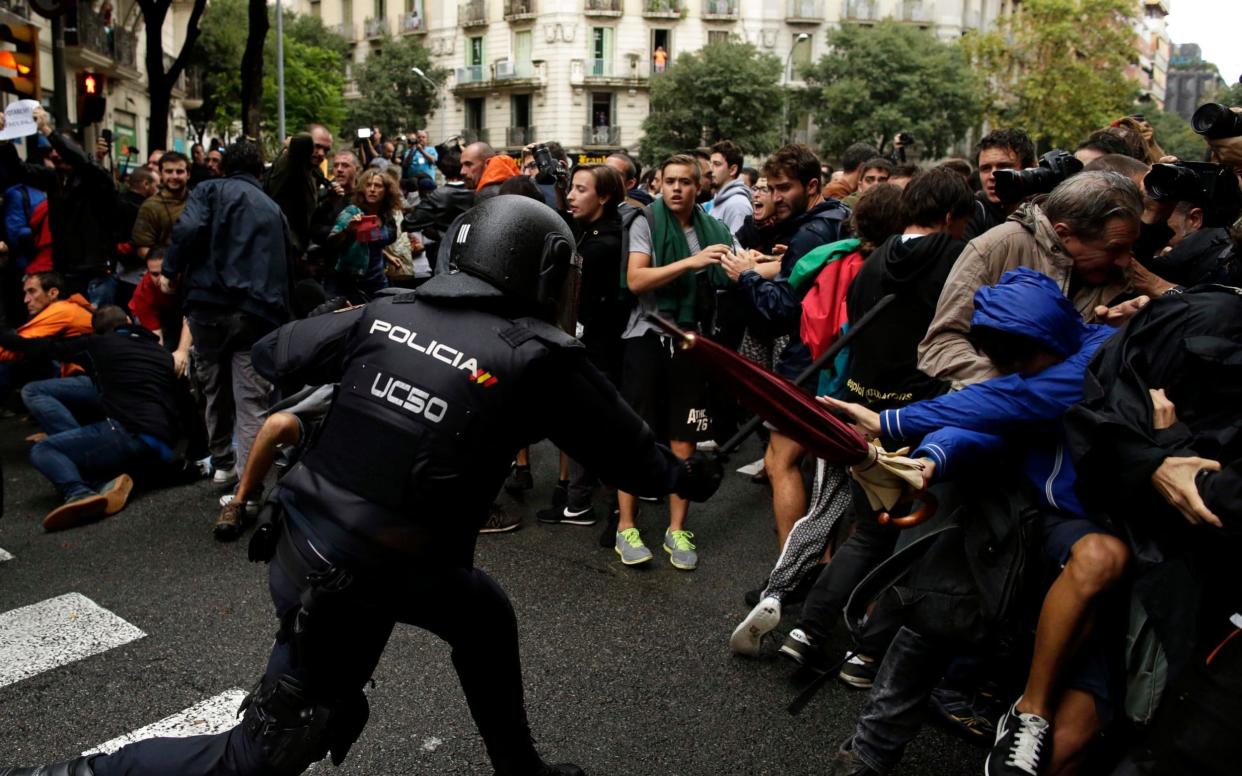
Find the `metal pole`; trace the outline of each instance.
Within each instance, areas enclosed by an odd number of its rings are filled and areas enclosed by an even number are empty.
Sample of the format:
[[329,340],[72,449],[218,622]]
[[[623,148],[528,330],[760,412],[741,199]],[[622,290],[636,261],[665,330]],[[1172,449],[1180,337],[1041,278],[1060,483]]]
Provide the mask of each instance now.
[[275,0],[277,61],[276,66],[277,72],[278,134],[282,145],[286,136],[285,97],[284,65],[283,54],[283,16],[281,0]]
[[53,63],[53,93],[52,115],[57,126],[63,128],[69,126],[68,113],[66,73],[64,45],[64,22],[62,16],[58,15],[51,18],[52,53]]
[[782,106],[781,141],[783,145],[788,143],[789,134],[788,121],[789,95],[789,73],[792,57],[798,44],[809,39],[808,33],[800,33],[796,38],[786,59],[784,70],[782,76],[784,83]]

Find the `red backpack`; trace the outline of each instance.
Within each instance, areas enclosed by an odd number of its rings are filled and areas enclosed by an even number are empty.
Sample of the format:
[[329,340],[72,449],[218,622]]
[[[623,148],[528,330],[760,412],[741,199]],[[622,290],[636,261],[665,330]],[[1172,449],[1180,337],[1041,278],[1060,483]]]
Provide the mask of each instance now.
[[860,252],[855,251],[840,259],[827,263],[819,272],[813,284],[803,299],[800,332],[802,341],[810,348],[812,359],[816,358],[829,348],[838,337],[842,327],[848,321],[846,294],[850,284],[861,269],[865,259]]

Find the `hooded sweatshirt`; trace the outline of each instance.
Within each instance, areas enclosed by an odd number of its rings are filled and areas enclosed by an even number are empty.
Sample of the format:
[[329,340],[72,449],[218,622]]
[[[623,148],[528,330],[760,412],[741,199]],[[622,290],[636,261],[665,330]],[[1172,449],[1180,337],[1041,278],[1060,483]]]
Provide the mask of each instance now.
[[736,233],[743,225],[747,216],[753,214],[753,207],[750,189],[740,177],[729,182],[717,192],[713,200],[711,215],[723,222],[729,227],[730,233]]
[[982,287],[997,284],[1006,272],[1018,267],[1027,267],[1050,277],[1070,300],[1084,321],[1093,322],[1095,306],[1112,304],[1129,289],[1128,281],[1120,276],[1104,285],[1087,285],[1073,281],[1074,262],[1038,205],[1027,204],[1020,207],[1006,222],[969,242],[945,281],[935,315],[919,348],[919,368],[930,376],[950,381],[957,387],[987,379],[998,374],[989,360],[977,352],[967,339],[976,291]]
[[1115,330],[1108,326],[1084,324],[1072,303],[1066,298],[1054,280],[1022,266],[1005,274],[996,286],[984,286],[976,292],[971,323],[1029,337],[1064,357],[1062,361],[1032,376],[1012,374],[968,386],[959,391],[880,413],[881,434],[887,445],[919,444],[914,456],[935,460],[937,480],[970,471],[973,465],[992,463],[1008,453],[1019,459],[1024,474],[1044,506],[1079,518],[1088,516],[1075,491],[1076,475],[1060,421],[1065,411],[1082,399],[1084,378],[1093,355]]
[[892,236],[869,256],[849,289],[846,299],[849,321],[858,321],[884,296],[895,293],[896,299],[879,314],[877,319],[855,336],[848,372],[845,400],[861,403],[877,411],[936,396],[947,390],[948,384],[920,372],[917,366],[918,344],[932,319],[943,283],[966,244],[944,232],[906,239],[901,235]]
[[[80,294],[74,294],[67,299],[53,302],[16,330],[16,335],[24,339],[38,339],[58,337],[74,337],[91,334],[93,330],[92,325],[93,306]],[[0,362],[21,360],[23,353],[0,347]],[[61,365],[60,375],[63,377],[82,373],[82,369],[74,364],[66,362]]]

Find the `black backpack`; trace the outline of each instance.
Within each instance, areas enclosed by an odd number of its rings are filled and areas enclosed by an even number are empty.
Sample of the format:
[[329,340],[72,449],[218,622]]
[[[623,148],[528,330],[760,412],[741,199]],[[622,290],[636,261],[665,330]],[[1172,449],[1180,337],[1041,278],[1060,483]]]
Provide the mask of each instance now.
[[[867,640],[869,623],[898,621],[924,636],[943,643],[974,648],[1006,640],[1025,628],[1024,614],[1038,610],[1042,574],[1039,511],[1018,483],[978,479],[974,481],[950,484],[937,488],[942,510],[950,509],[939,526],[892,555],[859,583],[846,606],[845,617],[854,640]],[[872,602],[884,616],[866,616]]]

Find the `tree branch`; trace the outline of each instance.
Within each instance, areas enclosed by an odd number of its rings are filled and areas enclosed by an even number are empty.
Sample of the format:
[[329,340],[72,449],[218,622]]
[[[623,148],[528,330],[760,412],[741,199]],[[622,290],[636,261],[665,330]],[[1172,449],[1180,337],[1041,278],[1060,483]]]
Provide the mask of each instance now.
[[187,26],[186,35],[180,52],[166,71],[166,77],[169,81],[174,83],[184,69],[201,32],[199,24],[206,7],[206,0],[195,0]]

